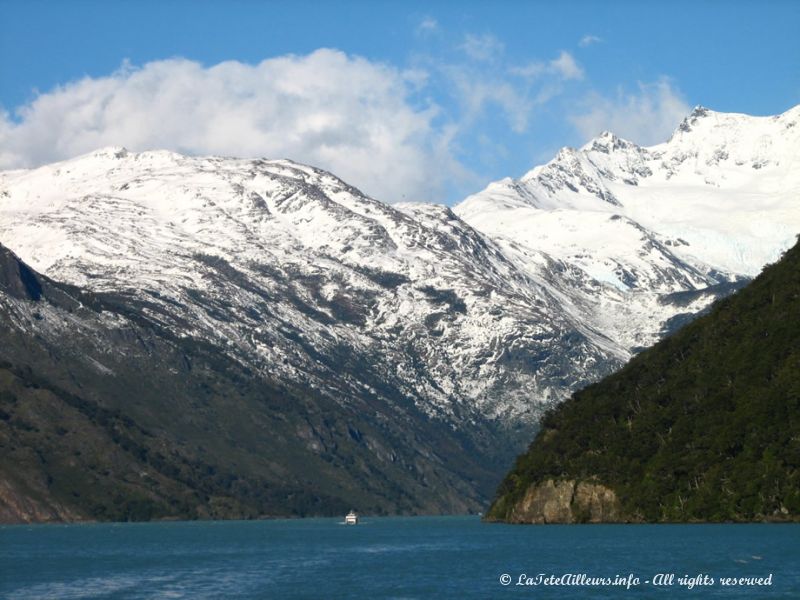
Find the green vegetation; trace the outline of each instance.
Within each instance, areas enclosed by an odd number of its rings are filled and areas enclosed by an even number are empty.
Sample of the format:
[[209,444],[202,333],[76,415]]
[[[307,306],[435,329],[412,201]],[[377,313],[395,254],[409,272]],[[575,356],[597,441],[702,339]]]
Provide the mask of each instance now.
[[622,370],[583,390],[545,416],[539,435],[502,483],[487,518],[505,520],[533,483],[566,479],[598,482],[614,490],[623,508],[623,520],[655,522],[800,520],[800,243],[740,292],[717,303],[707,314],[631,360]]
[[53,385],[25,369],[2,360],[0,364],[0,469],[7,487],[0,491],[0,521],[15,520],[9,506],[21,502],[30,506],[22,512],[34,520],[88,519],[122,521],[158,518],[253,518],[263,515],[298,515],[348,509],[345,502],[313,494],[306,490],[257,478],[250,472],[244,478],[217,465],[198,460],[168,438],[144,429],[120,410],[105,408],[94,402]]

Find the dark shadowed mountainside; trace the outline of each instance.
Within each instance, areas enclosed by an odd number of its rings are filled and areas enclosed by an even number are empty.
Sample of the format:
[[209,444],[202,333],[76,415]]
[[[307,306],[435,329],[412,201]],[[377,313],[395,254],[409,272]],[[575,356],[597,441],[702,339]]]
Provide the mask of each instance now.
[[[494,477],[485,448],[477,448],[446,424],[423,414],[398,394],[394,405],[355,397],[342,407],[308,390],[290,388],[253,373],[202,344],[170,334],[144,306],[122,296],[92,293],[53,281],[34,272],[9,251],[0,246],[0,522],[64,520],[141,520],[157,518],[255,518],[267,516],[337,515],[354,508],[367,513],[433,513],[478,511]],[[488,446],[498,434],[486,428],[480,435]]]

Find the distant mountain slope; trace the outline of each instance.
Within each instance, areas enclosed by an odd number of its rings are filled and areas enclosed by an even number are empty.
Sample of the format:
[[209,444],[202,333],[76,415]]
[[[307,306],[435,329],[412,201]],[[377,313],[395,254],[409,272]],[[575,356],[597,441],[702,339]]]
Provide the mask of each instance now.
[[622,370],[579,392],[544,418],[541,432],[504,481],[488,514],[489,519],[516,522],[630,521],[713,521],[800,520],[800,243],[745,288],[715,305],[709,314],[696,320],[674,335],[632,359]]
[[299,386],[286,386],[265,374],[257,374],[218,352],[212,345],[171,333],[147,306],[113,294],[89,292],[42,277],[0,246],[0,522],[76,519],[229,518],[288,515],[334,515],[354,507],[366,513],[462,513],[478,510],[495,477],[488,447],[499,435],[497,431],[475,423],[470,440],[439,420],[429,418],[398,395],[391,404],[356,396],[343,406]]

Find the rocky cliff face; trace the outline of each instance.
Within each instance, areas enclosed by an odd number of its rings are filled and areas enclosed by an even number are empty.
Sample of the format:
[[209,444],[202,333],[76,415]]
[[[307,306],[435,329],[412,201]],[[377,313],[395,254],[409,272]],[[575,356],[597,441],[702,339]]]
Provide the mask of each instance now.
[[614,491],[598,483],[582,481],[568,480],[556,481],[549,479],[543,482],[531,485],[518,503],[513,506],[506,520],[511,523],[554,524],[615,522],[622,520],[621,507]]
[[52,499],[40,500],[34,497],[29,490],[21,489],[8,480],[0,480],[0,522],[5,524],[24,523],[73,522],[85,520],[86,516]]

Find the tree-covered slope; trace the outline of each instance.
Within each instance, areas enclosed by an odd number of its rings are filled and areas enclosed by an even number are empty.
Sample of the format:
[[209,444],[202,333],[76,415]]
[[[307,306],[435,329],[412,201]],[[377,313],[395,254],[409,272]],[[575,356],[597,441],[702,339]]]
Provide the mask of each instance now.
[[622,370],[579,392],[544,418],[538,436],[502,483],[487,518],[517,522],[642,521],[654,522],[710,521],[800,520],[800,247],[798,243],[743,290],[717,303],[709,313],[631,360]]

